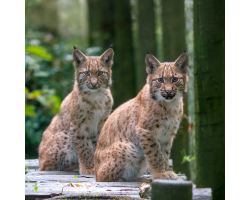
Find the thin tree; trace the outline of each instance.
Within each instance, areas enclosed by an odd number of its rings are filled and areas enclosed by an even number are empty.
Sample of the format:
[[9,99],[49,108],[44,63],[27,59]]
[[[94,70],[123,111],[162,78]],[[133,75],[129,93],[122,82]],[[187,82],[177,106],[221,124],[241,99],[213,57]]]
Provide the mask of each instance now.
[[27,2],[25,10],[25,19],[26,25],[32,24],[34,26],[40,31],[48,32],[52,34],[55,38],[58,34],[58,13],[57,0],[50,0],[52,1],[47,1],[31,2],[27,1]]
[[133,55],[132,40],[132,34],[131,23],[132,25],[131,15],[130,0],[119,0],[121,1],[113,0],[106,1],[98,0],[88,0],[89,26],[89,46],[101,46],[104,50],[113,44],[113,48],[115,53],[114,57],[113,72],[112,77],[114,83],[111,88],[112,93],[114,100],[114,104],[113,109],[128,100],[136,96],[135,89],[135,68]]
[[147,76],[145,68],[145,62],[144,62],[146,54],[147,51],[156,56],[156,43],[155,28],[156,30],[155,23],[154,2],[154,0],[139,0],[137,1],[138,13],[138,38],[136,63],[136,89],[138,93],[146,83],[146,78]]
[[130,0],[113,0],[113,6],[114,28],[114,49],[115,55],[114,53],[113,78],[114,83],[112,87],[112,94],[114,98],[114,109],[118,106],[128,100],[135,97],[136,94],[135,89],[135,67],[133,54],[132,39],[132,29],[131,25],[132,25],[131,15]]
[[113,28],[113,8],[112,1],[110,0],[106,1],[100,0],[89,0],[87,1],[88,5],[88,11],[89,31],[89,46],[98,46],[102,47],[102,51],[106,50],[114,41]]
[[208,1],[194,0],[194,53],[195,97],[195,116],[196,120],[195,125],[195,130],[196,134],[195,138],[196,142],[196,170],[197,176],[196,181],[197,187],[212,187],[213,200],[220,200],[225,199],[225,0],[214,0]]
[[[184,4],[184,0],[161,0],[162,10],[162,26],[163,36],[162,41],[163,39],[162,53],[163,61],[175,61],[180,54],[186,49],[185,34],[185,23]],[[186,116],[188,116],[188,100],[187,95],[184,99],[184,116],[181,123],[177,134],[175,140],[174,138],[173,146],[171,150],[171,157],[173,160],[173,167],[175,172],[180,172],[186,174],[187,177],[190,178],[190,174],[189,163],[182,163],[183,149],[188,155],[189,151],[188,123]]]

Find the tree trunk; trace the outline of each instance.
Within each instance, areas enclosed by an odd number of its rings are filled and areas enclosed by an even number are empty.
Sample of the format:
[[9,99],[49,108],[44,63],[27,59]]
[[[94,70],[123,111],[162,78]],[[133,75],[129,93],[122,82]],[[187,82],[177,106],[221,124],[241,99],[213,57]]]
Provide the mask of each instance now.
[[114,22],[114,58],[113,73],[112,78],[113,76],[112,94],[114,98],[114,105],[113,109],[114,109],[121,104],[130,99],[135,97],[136,94],[135,89],[135,68],[133,55],[132,38],[132,24],[130,10],[131,12],[130,4],[130,0],[113,0]]
[[197,187],[211,187],[213,192],[213,200],[220,200],[225,199],[225,0],[214,0],[208,1],[194,0],[194,63],[195,85],[195,116],[196,122],[195,126],[196,154],[196,164],[197,176],[196,181]]
[[101,0],[89,0],[87,1],[88,5],[88,9],[89,27],[89,46],[98,46],[102,47],[102,51],[106,50],[114,41],[113,38],[114,37],[113,32],[113,8],[112,1],[110,0],[105,1]]
[[137,49],[136,76],[136,92],[138,92],[142,89],[146,82],[147,72],[146,74],[145,63],[144,59],[145,61],[146,52],[148,51],[152,54],[156,56],[156,46],[155,25],[155,20],[154,5],[154,1],[152,0],[138,0],[138,32],[138,40]]
[[[162,8],[162,20],[163,40],[163,44],[162,51],[163,61],[175,61],[182,52],[186,49],[185,36],[185,23],[184,4],[184,0],[161,0]],[[182,163],[182,157],[181,151],[182,153],[184,149],[187,155],[189,152],[188,122],[187,118],[183,117],[181,124],[176,137],[174,140],[173,145],[171,152],[171,157],[173,160],[173,168],[176,173],[185,173],[188,178],[190,178],[189,162]],[[188,115],[188,98],[187,95],[184,99],[184,116],[189,116]]]
[[30,2],[29,1],[25,10],[25,18],[26,25],[32,24],[34,26],[40,31],[48,32],[55,36],[58,34],[58,17],[57,0],[52,0],[50,1]]

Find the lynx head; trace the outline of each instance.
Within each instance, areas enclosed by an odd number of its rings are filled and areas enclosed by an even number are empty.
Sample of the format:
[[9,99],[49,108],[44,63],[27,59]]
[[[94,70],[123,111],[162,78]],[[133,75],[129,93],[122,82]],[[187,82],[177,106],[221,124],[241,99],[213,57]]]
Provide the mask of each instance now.
[[112,72],[111,68],[113,63],[114,52],[112,48],[107,49],[101,56],[86,56],[79,50],[74,47],[73,56],[73,63],[75,70],[75,79],[77,83],[78,87],[81,91],[90,91],[94,92],[99,90],[100,89],[105,89],[109,88],[110,85],[111,87],[112,79],[111,81]]
[[184,53],[179,56],[175,62],[166,62],[162,63],[151,54],[147,54],[145,60],[147,74],[148,72],[147,82],[150,86],[150,93],[151,97],[159,101],[164,101],[169,102],[175,99],[181,98],[187,91],[187,87],[188,77],[187,75],[188,71],[188,57],[187,53]]

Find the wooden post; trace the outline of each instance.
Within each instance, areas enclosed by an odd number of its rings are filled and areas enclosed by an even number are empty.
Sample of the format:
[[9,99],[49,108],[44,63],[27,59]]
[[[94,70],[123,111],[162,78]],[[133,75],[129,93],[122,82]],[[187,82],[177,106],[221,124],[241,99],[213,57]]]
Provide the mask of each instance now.
[[194,0],[194,63],[195,109],[195,138],[196,181],[197,187],[211,187],[213,191],[213,200],[221,200],[225,199],[225,0],[213,0],[209,1]]
[[192,183],[188,181],[184,181],[166,180],[154,180],[152,184],[152,194],[151,199],[154,200],[192,200]]
[[138,37],[137,41],[138,41],[137,47],[136,72],[136,92],[138,93],[143,87],[146,83],[147,74],[146,72],[145,63],[145,59],[146,53],[148,50],[151,54],[156,56],[156,45],[155,24],[154,2],[153,0],[138,0]]

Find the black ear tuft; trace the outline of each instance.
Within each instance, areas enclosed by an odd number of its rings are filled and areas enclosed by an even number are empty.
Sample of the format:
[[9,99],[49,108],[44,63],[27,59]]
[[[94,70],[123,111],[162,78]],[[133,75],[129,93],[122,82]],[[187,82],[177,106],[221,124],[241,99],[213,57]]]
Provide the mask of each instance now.
[[111,43],[110,48],[113,48],[113,44],[112,45]]
[[148,54],[150,54],[148,50],[147,53]]
[[186,53],[186,49],[185,48],[184,53]]
[[73,48],[74,46],[74,50],[77,49],[74,45]]

